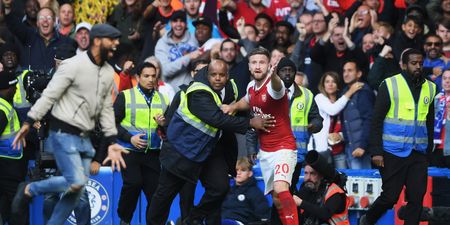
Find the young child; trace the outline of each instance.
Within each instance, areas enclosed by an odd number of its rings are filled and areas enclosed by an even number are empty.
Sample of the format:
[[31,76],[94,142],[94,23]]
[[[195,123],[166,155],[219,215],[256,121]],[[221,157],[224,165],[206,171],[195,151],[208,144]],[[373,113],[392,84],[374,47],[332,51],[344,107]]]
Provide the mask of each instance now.
[[267,200],[261,190],[257,187],[256,180],[253,176],[252,163],[245,157],[238,160],[236,166],[236,172],[235,185],[231,188],[222,205],[222,225],[228,225],[247,224],[253,222],[263,221],[270,218],[270,208]]

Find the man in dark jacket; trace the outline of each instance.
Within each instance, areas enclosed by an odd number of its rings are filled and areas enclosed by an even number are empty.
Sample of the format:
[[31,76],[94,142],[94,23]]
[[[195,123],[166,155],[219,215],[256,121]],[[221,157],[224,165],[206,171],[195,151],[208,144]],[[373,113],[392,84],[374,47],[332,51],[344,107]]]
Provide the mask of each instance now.
[[[370,122],[372,117],[374,100],[375,98],[374,94],[368,85],[364,84],[363,88],[356,92],[351,98],[342,112],[342,117],[343,131],[345,143],[345,149],[348,167],[352,169],[370,169],[371,167],[370,157],[366,150],[367,150],[370,130]],[[346,92],[351,85],[362,85],[357,83],[361,79],[362,72],[355,61],[350,61],[344,64],[343,75],[344,81],[347,86],[343,91]]]
[[54,60],[56,47],[64,43],[74,45],[75,43],[72,39],[59,35],[55,30],[54,26],[56,17],[52,9],[44,7],[39,10],[37,18],[37,24],[38,30],[29,27],[20,21],[18,17],[11,12],[11,8],[5,8],[6,20],[9,29],[17,36],[24,46],[24,51],[21,55],[21,61],[20,65],[24,68],[36,71],[40,70],[44,72],[48,72],[56,65]]
[[437,89],[432,82],[424,78],[422,73],[423,57],[420,51],[415,49],[408,49],[402,55],[402,73],[386,79],[380,86],[378,90],[378,95],[375,103],[370,138],[370,151],[374,165],[378,166],[381,174],[383,191],[360,220],[360,225],[368,225],[375,224],[382,215],[396,203],[404,185],[406,185],[406,198],[408,202],[405,211],[405,225],[419,224],[419,218],[422,211],[422,205],[427,186],[428,165],[426,153],[431,151],[433,147],[434,109],[434,97]]
[[217,144],[223,130],[234,132],[245,133],[250,126],[259,129],[265,129],[273,124],[272,119],[264,119],[257,117],[250,119],[243,117],[234,117],[223,113],[220,108],[223,100],[224,87],[228,80],[227,65],[224,60],[213,60],[208,67],[208,82],[193,82],[186,91],[181,93],[180,105],[171,120],[167,132],[167,140],[163,144],[160,158],[162,166],[159,183],[149,208],[151,214],[146,224],[165,224],[169,213],[170,206],[176,195],[186,182],[196,183],[199,178],[205,187],[205,193],[199,204],[193,208],[184,224],[200,224],[205,217],[219,208],[228,190],[227,170],[222,169],[227,168],[226,163],[219,153],[224,150],[218,150],[215,146],[226,146]]

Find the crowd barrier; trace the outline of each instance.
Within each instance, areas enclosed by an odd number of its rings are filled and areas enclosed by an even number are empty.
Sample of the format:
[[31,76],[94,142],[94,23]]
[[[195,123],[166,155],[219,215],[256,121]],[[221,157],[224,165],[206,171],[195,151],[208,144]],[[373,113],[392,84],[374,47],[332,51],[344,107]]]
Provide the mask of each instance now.
[[[89,199],[91,206],[91,225],[119,225],[120,221],[117,214],[117,206],[120,194],[122,183],[121,175],[117,172],[112,173],[109,167],[104,167],[100,169],[99,174],[91,177],[86,187],[89,194]],[[438,199],[447,198],[450,196],[445,190],[433,193],[433,180],[431,177],[441,178],[441,182],[446,182],[448,188],[449,183],[450,170],[446,169],[429,168],[429,189],[424,201],[424,205],[431,206],[433,201],[431,195],[437,195]],[[34,198],[30,208],[30,217],[31,225],[39,225],[44,224],[42,212],[43,198],[41,195],[40,197]],[[135,214],[131,223],[133,225],[145,225],[145,219],[147,202],[144,195],[142,194],[135,211]],[[351,178],[363,178],[372,179],[381,178],[377,170],[342,170]],[[400,223],[395,216],[395,210],[390,210],[379,220],[378,225],[395,225]],[[180,215],[178,198],[177,196],[172,205],[169,217],[169,220],[176,221]],[[357,225],[358,218],[364,213],[366,209],[360,209],[356,210],[350,210],[349,218],[352,225]],[[256,165],[255,172],[258,187],[263,191],[264,185],[259,168]],[[195,196],[195,203],[198,203],[204,191],[200,183],[197,186]],[[76,224],[76,220],[73,212],[68,219],[66,225]],[[404,200],[402,196],[398,202],[403,204]],[[353,190],[348,190],[350,196]],[[271,204],[271,199],[269,195],[268,199]],[[399,208],[396,205],[395,209]]]

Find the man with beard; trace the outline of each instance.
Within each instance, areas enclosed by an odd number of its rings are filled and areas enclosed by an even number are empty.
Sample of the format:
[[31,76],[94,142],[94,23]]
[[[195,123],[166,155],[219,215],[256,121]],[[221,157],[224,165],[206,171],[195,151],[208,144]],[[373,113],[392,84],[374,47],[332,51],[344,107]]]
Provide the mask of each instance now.
[[434,110],[434,97],[436,93],[436,87],[434,83],[424,78],[422,73],[423,57],[420,51],[415,49],[407,49],[401,54],[402,72],[385,80],[379,87],[373,113],[371,132],[369,143],[369,151],[372,156],[372,163],[379,168],[382,181],[382,193],[370,207],[366,214],[360,218],[360,225],[374,225],[382,215],[396,203],[404,185],[406,185],[405,196],[408,202],[405,209],[405,225],[419,224],[419,219],[422,209],[423,198],[426,192],[427,185],[428,165],[426,154],[431,152],[433,148]]
[[293,47],[291,41],[291,37],[294,32],[294,28],[289,22],[285,21],[280,21],[275,24],[275,41],[274,46],[277,47],[281,47],[287,50],[287,52],[290,56],[293,50]]
[[74,38],[78,45],[78,47],[76,51],[77,54],[79,54],[87,50],[89,46],[90,42],[89,32],[90,32],[92,26],[90,23],[84,22],[80,22],[82,23],[77,24],[75,31],[75,38]]
[[304,180],[300,188],[299,194],[294,196],[295,204],[301,209],[300,224],[307,225],[331,224],[350,225],[348,214],[349,199],[348,200],[344,190],[337,184],[339,176],[332,165],[328,164],[317,151],[313,150],[306,155],[306,165],[304,169]]
[[23,21],[24,25],[25,23],[28,27],[32,28],[37,29],[37,24],[36,26],[37,19],[37,15],[40,8],[39,7],[39,2],[38,4],[37,0],[27,0],[25,3],[25,15],[22,21]]
[[290,12],[284,17],[284,21],[285,21],[289,22],[292,26],[296,26],[297,23],[300,16],[304,14],[305,10],[304,4],[303,0],[287,0],[287,2],[290,6]]
[[114,69],[106,61],[112,57],[119,43],[120,32],[115,28],[106,24],[100,24],[93,27],[91,34],[91,47],[87,52],[63,61],[42,95],[29,111],[26,120],[12,142],[13,149],[21,149],[25,141],[25,137],[36,120],[40,121],[51,110],[49,122],[49,135],[45,143],[48,151],[52,152],[62,176],[54,176],[44,180],[28,183],[20,183],[13,201],[12,208],[13,216],[25,220],[24,214],[31,199],[36,196],[52,192],[60,192],[65,193],[56,205],[52,215],[47,224],[63,224],[74,208],[75,208],[89,176],[90,164],[95,152],[90,140],[89,134],[93,131],[96,119],[99,119],[105,138],[105,146],[108,146],[108,155],[103,163],[111,162],[111,169],[119,169],[126,166],[121,155],[125,148],[115,143],[117,132],[115,124],[111,92],[113,85]]
[[442,55],[443,45],[443,41],[439,36],[434,34],[429,34],[425,39],[424,43],[423,48],[425,52],[425,58],[423,64],[423,71],[425,75],[430,77],[435,83],[437,87],[437,90],[441,90],[442,84],[442,72],[448,69],[450,64],[448,64],[449,59]]

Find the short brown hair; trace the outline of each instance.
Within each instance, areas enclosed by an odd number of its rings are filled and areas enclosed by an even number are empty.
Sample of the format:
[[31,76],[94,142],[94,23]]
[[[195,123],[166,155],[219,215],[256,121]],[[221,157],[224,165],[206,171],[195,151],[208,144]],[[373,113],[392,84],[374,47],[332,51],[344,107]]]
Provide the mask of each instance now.
[[239,159],[238,158],[236,165],[236,167],[240,167],[244,169],[248,169],[250,171],[254,170],[253,169],[253,164],[251,163],[250,162],[248,158],[247,157],[243,157]]
[[258,47],[254,49],[248,54],[248,60],[251,56],[256,55],[265,55],[270,61],[270,55],[269,51],[265,48],[261,47]]
[[394,33],[394,29],[389,23],[382,21],[378,22],[377,23],[377,28],[380,27],[381,27],[385,28],[387,32],[391,35],[395,34]]
[[323,74],[319,82],[318,88],[321,93],[326,96],[328,96],[328,94],[326,93],[324,85],[326,77],[329,76],[336,82],[338,90],[342,89],[341,88],[341,81],[339,76],[338,73],[337,73],[333,71],[328,71]]

